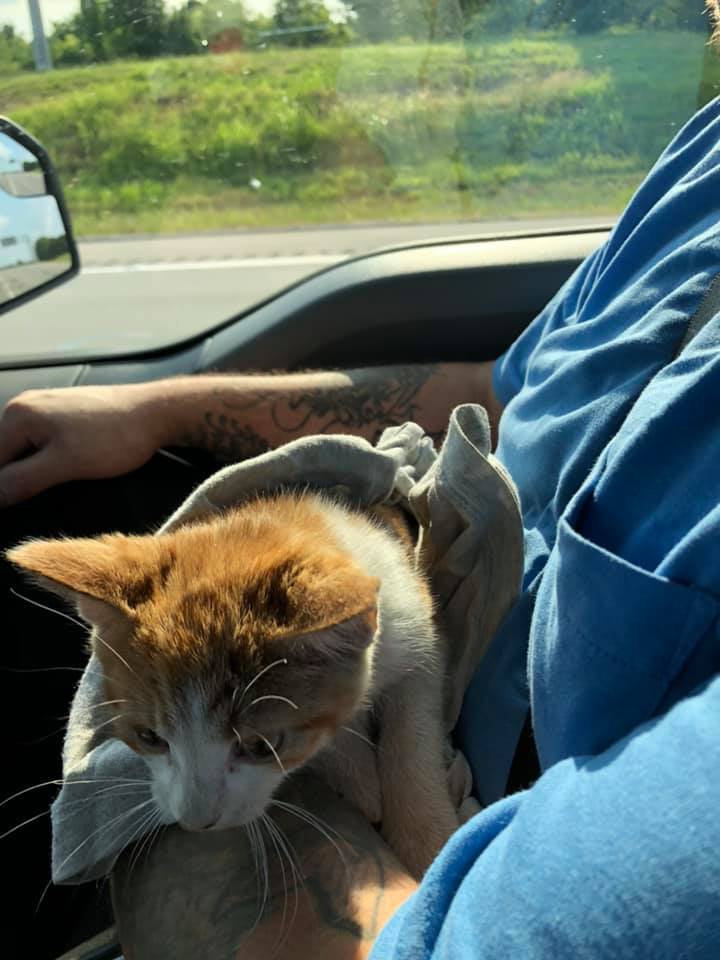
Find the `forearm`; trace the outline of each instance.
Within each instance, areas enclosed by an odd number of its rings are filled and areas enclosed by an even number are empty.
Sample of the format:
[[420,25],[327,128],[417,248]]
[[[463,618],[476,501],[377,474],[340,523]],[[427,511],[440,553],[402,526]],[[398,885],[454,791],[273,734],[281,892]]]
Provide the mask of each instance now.
[[499,415],[491,384],[491,363],[392,366],[344,372],[251,375],[231,374],[179,378],[141,386],[148,392],[150,415],[157,420],[164,445],[205,447],[222,459],[232,460],[253,456],[303,435],[319,433],[343,433],[361,436],[374,441],[384,428],[414,419],[430,434],[439,438],[445,430],[451,410],[460,403],[477,402],[487,407],[493,420]]
[[[167,956],[182,960],[204,956],[237,960],[260,960],[305,957],[315,960],[359,960],[368,956],[378,932],[417,887],[370,825],[315,778],[308,774],[285,786],[284,799],[296,805],[298,810],[271,808],[273,827],[257,824],[253,851],[243,830],[193,835],[174,828],[161,838],[149,856],[135,857],[130,852],[114,871],[113,898],[124,955],[130,960]],[[261,838],[265,853],[258,852]]]

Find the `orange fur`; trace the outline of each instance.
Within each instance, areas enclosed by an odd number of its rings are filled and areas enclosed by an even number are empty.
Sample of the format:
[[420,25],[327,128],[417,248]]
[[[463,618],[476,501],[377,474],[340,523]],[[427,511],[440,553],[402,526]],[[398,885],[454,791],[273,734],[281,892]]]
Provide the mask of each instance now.
[[153,537],[111,535],[85,540],[31,541],[9,551],[8,558],[58,593],[77,597],[80,611],[89,602],[87,617],[102,626],[92,642],[104,670],[108,699],[131,698],[134,708],[116,724],[118,734],[135,749],[143,750],[132,730],[143,725],[154,729],[158,716],[170,714],[182,686],[201,676],[220,702],[227,697],[232,676],[242,687],[270,662],[287,655],[298,662],[290,675],[277,670],[253,689],[255,697],[272,688],[273,694],[301,700],[304,707],[295,714],[276,700],[265,704],[266,723],[278,715],[305,732],[307,754],[322,735],[351,715],[362,692],[357,673],[325,659],[322,673],[314,637],[342,623],[371,637],[376,629],[377,580],[368,576],[335,544],[323,516],[313,501],[288,495],[247,503],[219,518]]
[[[407,866],[419,877],[458,821],[446,787],[442,725],[443,665],[437,649],[429,586],[417,569],[408,521],[396,508],[378,507],[362,515],[312,494],[277,496],[250,502],[224,514],[156,536],[109,535],[92,540],[31,541],[8,552],[8,558],[57,593],[73,600],[82,616],[94,627],[90,644],[101,666],[106,700],[123,704],[102,728],[102,737],[113,734],[145,757],[152,780],[153,798],[163,814],[189,829],[223,828],[251,822],[263,814],[287,770],[309,763],[373,822],[382,821],[384,833]],[[377,735],[376,750],[367,737]]]

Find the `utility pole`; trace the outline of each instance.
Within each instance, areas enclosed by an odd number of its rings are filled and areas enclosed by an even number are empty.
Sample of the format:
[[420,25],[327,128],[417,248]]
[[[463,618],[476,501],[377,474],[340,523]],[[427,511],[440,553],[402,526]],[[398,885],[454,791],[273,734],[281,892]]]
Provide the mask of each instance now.
[[33,38],[32,46],[36,70],[41,71],[51,70],[53,66],[50,52],[46,36],[44,30],[40,5],[40,0],[28,0],[29,9],[32,28]]

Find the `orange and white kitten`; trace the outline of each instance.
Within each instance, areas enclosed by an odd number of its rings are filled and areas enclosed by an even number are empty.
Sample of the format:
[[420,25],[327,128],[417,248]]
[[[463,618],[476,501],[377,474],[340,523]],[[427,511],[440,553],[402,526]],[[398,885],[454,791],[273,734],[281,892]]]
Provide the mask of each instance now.
[[[94,539],[29,541],[9,551],[8,558],[50,590],[73,601],[82,617],[92,625],[91,647],[101,663],[107,701],[121,701],[120,714],[113,722],[113,733],[144,758],[151,774],[154,800],[165,817],[190,830],[222,829],[243,825],[263,815],[286,774],[310,762],[373,821],[382,820],[382,832],[413,874],[419,877],[459,823],[448,793],[443,757],[442,714],[444,676],[429,591],[415,564],[409,537],[398,514],[387,507],[360,513],[323,497],[308,493],[255,500],[213,519],[154,536],[107,535]],[[377,752],[365,741],[378,729]]]

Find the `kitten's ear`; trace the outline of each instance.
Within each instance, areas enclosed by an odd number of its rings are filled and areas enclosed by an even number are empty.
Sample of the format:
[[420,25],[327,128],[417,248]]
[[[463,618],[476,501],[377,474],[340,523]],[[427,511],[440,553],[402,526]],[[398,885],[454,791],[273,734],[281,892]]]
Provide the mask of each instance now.
[[364,653],[374,640],[378,627],[377,609],[374,605],[337,624],[287,639],[285,645],[287,653],[304,661],[319,661],[323,662],[356,657]]
[[278,639],[282,647],[295,656],[312,659],[351,656],[361,653],[369,647],[376,635],[378,624],[377,602],[380,580],[367,574],[345,558],[333,556],[316,565],[304,567],[290,577],[290,589],[285,585],[277,594],[287,602],[294,614]]
[[132,554],[137,552],[127,548],[133,538],[111,535],[97,539],[30,540],[7,551],[6,558],[25,572],[40,586],[72,602],[83,619],[100,627],[116,621],[119,616],[131,617],[133,596],[137,596],[138,584],[148,581],[148,575],[143,570],[142,558],[138,553],[133,564]]
[[323,589],[307,599],[307,605],[313,607],[315,623],[309,628],[286,636],[284,643],[288,652],[303,659],[322,660],[352,657],[362,654],[372,643],[378,630],[378,593],[380,585],[379,579],[359,572],[356,567],[347,570],[335,569],[329,576],[327,582],[322,583]]

